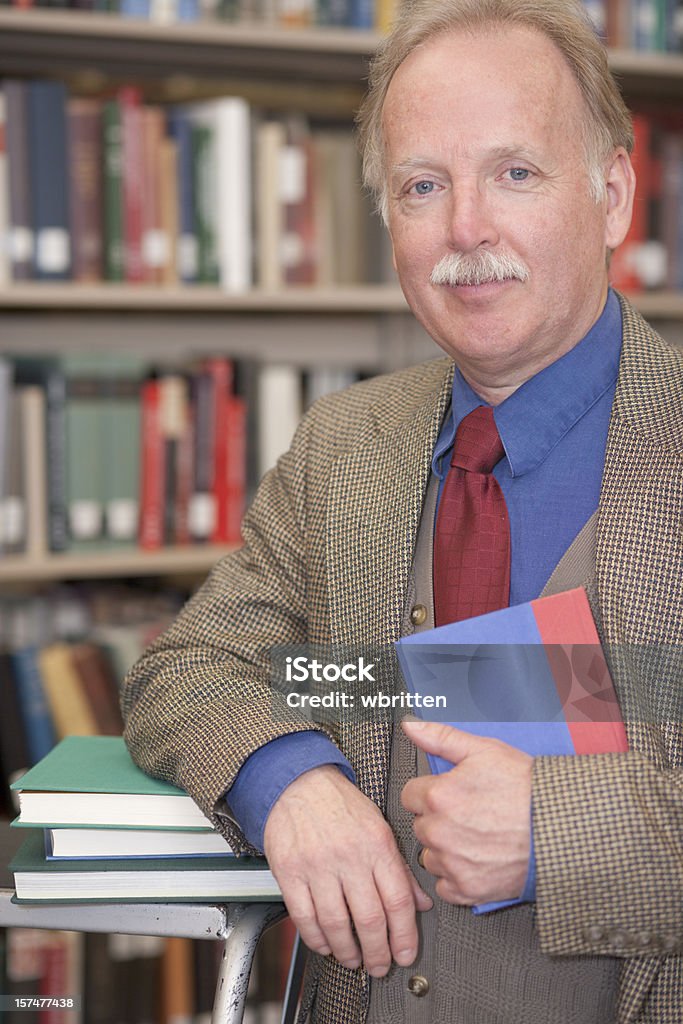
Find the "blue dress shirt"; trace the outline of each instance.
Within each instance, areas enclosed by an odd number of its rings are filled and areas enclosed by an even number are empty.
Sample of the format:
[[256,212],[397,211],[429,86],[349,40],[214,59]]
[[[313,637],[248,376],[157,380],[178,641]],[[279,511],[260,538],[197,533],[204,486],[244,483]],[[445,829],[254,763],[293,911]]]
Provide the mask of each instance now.
[[[495,408],[494,417],[506,452],[493,471],[506,499],[511,531],[511,606],[538,597],[559,560],[598,506],[608,427],[615,390],[622,340],[621,310],[617,296],[610,290],[603,312],[588,333],[574,348],[519,387],[511,396]],[[264,825],[272,806],[287,786],[306,771],[324,764],[335,764],[354,782],[353,767],[332,742],[321,733],[309,731],[290,734],[267,743],[247,758],[225,798],[250,842],[262,850]],[[461,420],[483,401],[455,369],[452,402],[435,447],[432,466],[442,483],[448,470],[456,429]],[[535,863],[532,833],[532,854],[523,899],[535,898]]]

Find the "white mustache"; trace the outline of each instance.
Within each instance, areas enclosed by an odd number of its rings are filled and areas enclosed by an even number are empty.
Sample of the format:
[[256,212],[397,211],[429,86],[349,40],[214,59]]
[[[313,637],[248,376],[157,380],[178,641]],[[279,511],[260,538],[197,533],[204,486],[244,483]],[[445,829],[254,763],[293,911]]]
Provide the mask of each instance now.
[[477,285],[514,279],[524,282],[530,277],[529,267],[516,257],[503,251],[480,250],[469,254],[463,253],[448,253],[434,266],[429,281],[435,285]]

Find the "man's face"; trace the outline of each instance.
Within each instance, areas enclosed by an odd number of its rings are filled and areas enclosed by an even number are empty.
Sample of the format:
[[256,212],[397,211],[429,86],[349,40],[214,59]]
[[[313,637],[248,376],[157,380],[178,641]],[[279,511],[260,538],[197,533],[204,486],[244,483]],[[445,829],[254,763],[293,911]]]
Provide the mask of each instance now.
[[[409,304],[430,335],[453,358],[476,389],[517,386],[576,344],[600,315],[607,291],[606,248],[621,241],[623,225],[612,222],[610,191],[599,204],[592,198],[580,127],[584,101],[570,71],[556,47],[545,36],[520,26],[469,34],[456,31],[434,38],[412,52],[395,73],[384,104],[384,128],[387,158],[389,226],[397,271]],[[454,252],[476,260],[486,253],[511,257],[519,277],[491,282],[479,284],[436,284],[429,280],[435,265]],[[627,156],[621,155],[622,173],[631,174]]]

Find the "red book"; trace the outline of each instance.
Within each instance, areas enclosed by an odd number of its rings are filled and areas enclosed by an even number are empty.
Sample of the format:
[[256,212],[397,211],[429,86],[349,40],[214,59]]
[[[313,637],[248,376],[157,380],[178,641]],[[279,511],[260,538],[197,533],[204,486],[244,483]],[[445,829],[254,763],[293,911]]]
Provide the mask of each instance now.
[[165,454],[160,412],[160,383],[158,379],[150,379],[143,384],[141,396],[141,467],[140,490],[140,519],[139,542],[142,549],[153,550],[162,547],[164,535],[165,479]]
[[205,360],[204,365],[212,380],[213,399],[212,403],[213,415],[212,433],[213,449],[212,481],[211,492],[214,498],[215,520],[211,541],[215,543],[224,543],[229,499],[228,466],[230,403],[232,397],[233,367],[229,360],[221,358],[212,358]]
[[241,543],[241,522],[244,511],[246,496],[246,402],[241,396],[231,395],[228,402],[227,431],[227,461],[226,478],[227,490],[226,501],[219,511],[218,531],[225,543],[236,544]]
[[143,212],[145,181],[143,117],[140,90],[131,86],[126,86],[119,90],[118,96],[121,114],[123,165],[122,171],[123,181],[124,243],[125,280],[130,283],[137,283],[146,279],[142,255],[143,233]]

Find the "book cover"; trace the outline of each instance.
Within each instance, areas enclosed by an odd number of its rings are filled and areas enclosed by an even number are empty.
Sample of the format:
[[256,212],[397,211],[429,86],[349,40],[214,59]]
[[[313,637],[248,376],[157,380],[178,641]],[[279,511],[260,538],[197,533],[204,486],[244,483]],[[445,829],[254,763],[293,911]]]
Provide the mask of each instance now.
[[[20,793],[20,821],[47,827],[68,824],[84,825],[112,825],[144,828],[166,827],[213,828],[212,824],[184,791],[169,783],[149,776],[134,764],[122,737],[71,735],[64,739],[44,758],[24,775],[16,787]],[[43,809],[45,814],[34,814]]]
[[[441,721],[478,735],[496,738],[533,756],[595,754],[628,751],[628,743],[618,703],[585,591],[580,588],[401,638],[396,645],[399,664],[409,692],[420,698],[423,704],[413,709],[424,720]],[[440,756],[426,753],[430,768],[434,774],[450,771],[455,766]],[[484,903],[472,909],[477,914],[515,905],[518,900]]]
[[[534,756],[546,754],[591,754],[626,751],[629,746],[618,703],[584,589],[580,588],[402,638],[396,645],[399,662],[407,688],[424,703],[414,709],[425,720],[442,721],[479,735],[495,737]],[[454,766],[436,755],[427,755],[433,773],[449,771]]]

